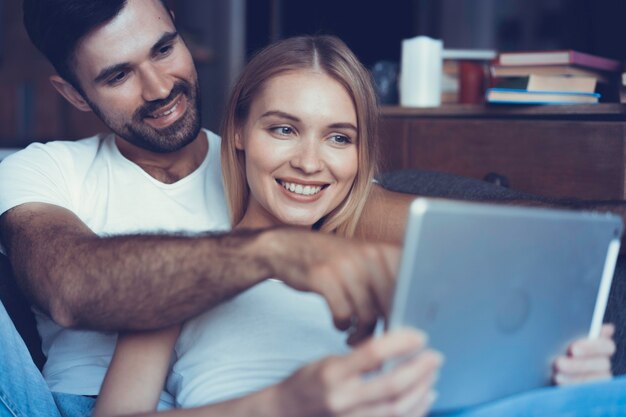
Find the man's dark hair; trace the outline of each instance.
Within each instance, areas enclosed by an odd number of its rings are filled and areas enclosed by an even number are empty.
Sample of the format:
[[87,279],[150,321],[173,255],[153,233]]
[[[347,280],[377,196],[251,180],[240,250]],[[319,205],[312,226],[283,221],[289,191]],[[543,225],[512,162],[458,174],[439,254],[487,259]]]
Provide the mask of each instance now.
[[[82,90],[74,73],[73,66],[74,52],[80,40],[93,30],[109,21],[119,14],[125,5],[127,0],[23,0],[23,18],[25,27],[32,42],[47,58],[60,76],[70,83],[82,93]],[[166,8],[165,0],[160,0]]]

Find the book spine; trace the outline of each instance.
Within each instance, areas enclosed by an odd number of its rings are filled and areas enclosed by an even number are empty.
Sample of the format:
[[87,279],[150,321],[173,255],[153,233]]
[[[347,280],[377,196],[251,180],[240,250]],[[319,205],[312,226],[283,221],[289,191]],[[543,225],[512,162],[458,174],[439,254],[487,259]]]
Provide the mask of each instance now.
[[493,92],[510,93],[524,95],[552,95],[556,94],[566,96],[592,97],[599,98],[602,96],[598,93],[571,92],[565,91],[531,91],[519,89],[501,88],[490,88],[487,92]]
[[535,65],[536,66],[565,65],[576,65],[588,68],[610,72],[620,71],[621,65],[619,61],[586,53],[570,50],[563,50],[561,51],[536,51],[500,53],[496,62],[497,65],[509,67]]
[[581,65],[598,69],[607,71],[612,72],[620,70],[621,66],[620,62],[610,59],[575,51],[570,51],[570,60],[572,64]]
[[599,81],[608,83],[612,82],[612,75],[613,73],[576,65],[538,65],[516,66],[512,66],[493,64],[490,68],[491,77],[495,78],[504,77],[519,77],[528,76],[532,74],[547,75],[576,76],[592,77]]
[[538,65],[560,65],[569,63],[571,57],[569,51],[546,50],[542,51],[537,51],[503,52],[498,55],[497,64],[504,66],[515,66]]

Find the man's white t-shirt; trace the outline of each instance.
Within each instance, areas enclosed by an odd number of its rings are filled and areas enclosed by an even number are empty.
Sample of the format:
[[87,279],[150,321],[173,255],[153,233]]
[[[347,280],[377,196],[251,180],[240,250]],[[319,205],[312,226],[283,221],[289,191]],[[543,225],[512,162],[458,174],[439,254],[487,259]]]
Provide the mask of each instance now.
[[[222,182],[220,156],[220,137],[204,129],[209,145],[206,158],[194,172],[174,184],[166,184],[156,180],[121,154],[116,146],[113,135],[100,135],[74,142],[57,141],[46,144],[34,144],[6,158],[0,165],[0,214],[20,204],[32,202],[48,203],[63,207],[73,212],[93,231],[100,236],[140,233],[226,231],[230,228],[227,206]],[[36,313],[43,351],[47,358],[43,373],[52,391],[83,395],[97,395],[109,364],[115,346],[116,334],[65,329],[57,325],[45,314]]]

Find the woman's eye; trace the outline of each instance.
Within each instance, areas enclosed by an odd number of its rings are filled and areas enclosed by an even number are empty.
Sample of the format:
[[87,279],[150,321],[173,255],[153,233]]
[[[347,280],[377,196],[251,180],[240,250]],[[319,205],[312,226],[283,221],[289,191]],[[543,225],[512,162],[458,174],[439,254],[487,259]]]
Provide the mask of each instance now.
[[334,143],[343,145],[352,143],[352,140],[348,137],[344,135],[334,135],[330,138],[333,143]]
[[287,126],[279,126],[277,127],[272,128],[272,129],[273,132],[283,136],[287,136],[293,134],[293,129]]

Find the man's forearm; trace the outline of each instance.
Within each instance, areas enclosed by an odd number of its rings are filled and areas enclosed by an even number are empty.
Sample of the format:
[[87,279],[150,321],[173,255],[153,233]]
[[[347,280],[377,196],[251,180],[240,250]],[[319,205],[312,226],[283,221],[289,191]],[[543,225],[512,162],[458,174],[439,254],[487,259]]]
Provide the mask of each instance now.
[[65,265],[59,265],[59,271],[73,271],[72,276],[65,280],[69,286],[76,286],[77,290],[68,304],[74,306],[71,319],[72,324],[92,328],[120,330],[143,329],[168,325],[187,319],[250,287],[271,274],[260,260],[260,252],[254,248],[258,234],[234,234],[204,237],[146,236],[128,236],[97,239],[78,244],[73,251],[81,259],[66,259]]
[[128,330],[156,328],[180,322],[255,284],[272,273],[264,260],[263,247],[258,243],[261,232],[239,232],[221,235],[189,237],[185,236],[150,235],[98,237],[84,226],[78,226],[61,211],[46,211],[53,221],[42,219],[22,209],[20,216],[2,216],[2,237],[13,267],[17,281],[34,303],[63,325],[105,330]]
[[356,237],[366,240],[379,241],[397,244],[401,244],[403,241],[408,215],[409,206],[414,199],[418,197],[417,195],[394,192],[385,189],[380,186],[375,186],[368,198],[365,208],[358,225],[355,234]]
[[[377,240],[395,243],[402,243],[410,204],[418,195],[395,192],[384,189],[379,186],[375,186],[368,200],[364,212],[357,229],[357,237],[369,240]],[[506,196],[492,199],[481,199],[479,194],[473,199],[463,198],[454,198],[460,200],[471,200],[484,203],[514,205],[530,207],[538,207],[609,212],[620,216],[626,225],[626,200],[586,200],[570,198],[554,198],[530,195],[526,198],[521,199],[516,193],[512,193],[510,197]],[[626,251],[626,233],[623,238],[622,252]]]

